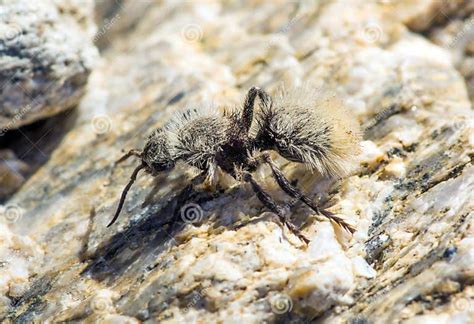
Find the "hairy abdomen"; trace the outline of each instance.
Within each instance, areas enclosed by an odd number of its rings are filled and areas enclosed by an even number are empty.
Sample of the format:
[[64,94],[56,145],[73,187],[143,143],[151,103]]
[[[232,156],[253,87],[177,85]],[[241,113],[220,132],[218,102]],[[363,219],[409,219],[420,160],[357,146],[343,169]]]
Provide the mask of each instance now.
[[304,163],[324,175],[341,177],[348,173],[359,150],[359,143],[361,138],[359,124],[339,99],[329,94],[313,93],[307,89],[297,89],[291,91],[286,95],[275,100],[271,109],[265,109],[260,112],[259,119],[260,129],[257,136],[257,141],[264,142],[271,148],[287,159],[292,161]]

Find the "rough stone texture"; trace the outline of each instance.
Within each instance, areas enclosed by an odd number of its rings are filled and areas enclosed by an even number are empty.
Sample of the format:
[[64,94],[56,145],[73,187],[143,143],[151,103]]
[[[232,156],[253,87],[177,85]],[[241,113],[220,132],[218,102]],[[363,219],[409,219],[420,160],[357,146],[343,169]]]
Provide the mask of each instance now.
[[122,37],[129,32],[133,30],[147,10],[153,6],[153,1],[120,0],[96,0],[96,13],[95,18],[98,29],[94,39],[95,44],[102,50],[106,49],[110,44],[116,42],[118,37]]
[[93,19],[94,2],[90,0],[43,0],[39,1],[21,0],[0,0],[0,133],[2,133],[53,115],[77,104],[84,93],[84,89],[94,61],[97,59],[97,50],[92,42],[96,29]]
[[[75,124],[56,149],[51,158],[3,208],[9,225],[2,228],[3,289],[2,293],[3,317],[10,321],[77,321],[186,323],[236,322],[255,323],[264,321],[382,323],[400,322],[417,323],[469,323],[474,318],[474,267],[473,205],[474,179],[474,119],[465,81],[456,68],[451,53],[416,32],[420,30],[428,34],[434,2],[421,0],[396,2],[323,1],[316,5],[281,1],[278,5],[250,1],[243,7],[230,3],[198,2],[152,4],[122,38],[112,38],[91,78]],[[292,216],[296,224],[305,224],[303,231],[312,241],[307,247],[278,226],[246,186],[235,184],[218,193],[188,186],[185,167],[155,178],[141,176],[128,198],[122,217],[112,228],[105,228],[113,213],[121,190],[136,163],[131,161],[114,168],[113,163],[121,154],[120,150],[143,146],[148,131],[163,124],[174,111],[210,100],[220,104],[239,103],[247,88],[256,84],[276,93],[281,85],[294,86],[308,83],[327,86],[344,99],[366,130],[359,165],[351,176],[337,183],[308,174],[302,166],[278,160],[285,172],[306,191],[318,196],[358,229],[352,237],[299,205]],[[276,187],[263,167],[260,180],[279,200],[288,199]],[[125,18],[133,8],[118,13]],[[15,241],[28,242],[16,247]]]
[[472,101],[474,98],[474,2],[468,0],[451,2],[445,1],[434,1],[428,2],[432,9],[429,12],[429,16],[433,19],[419,19],[415,15],[410,26],[416,28],[416,21],[425,21],[425,28],[418,31],[427,32],[429,38],[436,44],[451,52],[453,63],[466,80],[466,84]]
[[19,189],[25,181],[25,175],[29,169],[28,165],[23,162],[24,161],[19,160],[13,151],[6,149],[0,151],[0,170],[2,185],[0,188],[0,198],[9,196]]

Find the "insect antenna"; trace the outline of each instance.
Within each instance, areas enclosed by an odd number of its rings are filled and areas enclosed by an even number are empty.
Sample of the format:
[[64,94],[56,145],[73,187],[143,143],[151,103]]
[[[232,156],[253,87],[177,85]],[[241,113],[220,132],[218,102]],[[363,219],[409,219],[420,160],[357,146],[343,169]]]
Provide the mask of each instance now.
[[132,149],[115,162],[115,166],[116,165],[128,159],[129,157],[134,156],[141,158],[142,156],[142,152],[136,149]]
[[107,226],[108,227],[109,227],[114,224],[118,217],[121,211],[125,201],[125,199],[129,190],[134,182],[136,181],[139,171],[145,168],[146,166],[143,162],[142,164],[135,168],[130,178],[130,180],[123,190],[121,196],[117,209],[113,218]]

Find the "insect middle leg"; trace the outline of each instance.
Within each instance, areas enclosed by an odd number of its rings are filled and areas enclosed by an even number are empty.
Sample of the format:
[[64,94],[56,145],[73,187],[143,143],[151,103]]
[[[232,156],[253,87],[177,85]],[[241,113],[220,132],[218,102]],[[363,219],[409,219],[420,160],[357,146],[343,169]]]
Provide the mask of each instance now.
[[262,187],[258,184],[250,173],[244,173],[243,180],[251,184],[252,188],[259,199],[264,205],[278,216],[283,224],[286,225],[289,230],[299,238],[307,244],[310,242],[299,230],[294,224],[292,224],[289,218],[285,216],[285,210],[277,204],[269,194],[264,191]]
[[261,102],[261,105],[268,108],[271,107],[272,101],[270,95],[263,90],[255,86],[250,88],[245,99],[244,104],[242,118],[242,126],[247,133],[251,126],[253,119],[254,104],[257,96],[258,96]]
[[293,198],[300,200],[318,214],[325,216],[327,218],[332,220],[347,230],[351,233],[355,233],[355,228],[351,225],[347,223],[343,219],[332,213],[317,206],[313,203],[312,199],[302,193],[297,187],[293,186],[283,173],[273,161],[268,153],[263,153],[255,159],[256,163],[265,163],[270,166],[274,178],[283,191]]

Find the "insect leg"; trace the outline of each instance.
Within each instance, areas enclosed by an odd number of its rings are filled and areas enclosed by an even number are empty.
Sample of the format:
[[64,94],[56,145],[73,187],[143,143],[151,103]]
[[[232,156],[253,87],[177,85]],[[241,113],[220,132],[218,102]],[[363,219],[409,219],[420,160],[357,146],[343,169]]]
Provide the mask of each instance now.
[[250,173],[245,173],[243,176],[243,180],[251,184],[252,188],[259,199],[266,207],[276,214],[277,214],[283,224],[285,224],[289,230],[299,238],[306,243],[310,242],[290,221],[285,215],[284,209],[277,205],[277,203],[273,200],[271,196],[264,191],[262,187],[258,184]]
[[[257,156],[250,159],[248,165],[251,170],[255,170],[261,165],[267,161],[270,157],[268,153],[262,153],[258,155]],[[291,201],[287,202],[284,206],[285,210],[291,210],[297,203],[301,201],[299,197],[293,197],[292,195],[293,199]]]
[[261,105],[266,107],[270,107],[272,103],[271,97],[263,90],[255,86],[250,88],[245,99],[244,103],[242,119],[242,125],[245,131],[248,132],[252,123],[253,117],[254,105],[257,95],[261,101]]
[[351,233],[355,233],[355,228],[351,225],[347,223],[343,219],[332,213],[316,206],[310,198],[302,193],[299,189],[292,185],[282,172],[271,159],[271,157],[266,153],[262,154],[262,159],[270,166],[273,175],[279,186],[290,196],[300,200],[317,213],[322,215],[331,220],[332,220],[347,230]]

